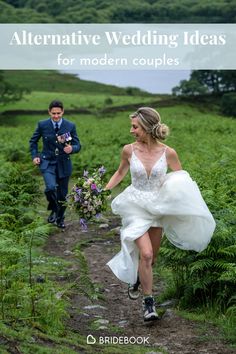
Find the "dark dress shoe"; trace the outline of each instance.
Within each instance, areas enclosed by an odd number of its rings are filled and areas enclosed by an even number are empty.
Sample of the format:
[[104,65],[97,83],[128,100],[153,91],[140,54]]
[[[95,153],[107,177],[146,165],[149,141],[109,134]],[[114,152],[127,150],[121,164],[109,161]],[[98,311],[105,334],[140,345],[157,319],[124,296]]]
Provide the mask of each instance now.
[[57,227],[63,229],[65,229],[65,226],[64,221],[59,221],[61,222],[57,222]]
[[48,218],[48,222],[51,223],[55,223],[57,215],[56,216],[56,212],[52,211]]

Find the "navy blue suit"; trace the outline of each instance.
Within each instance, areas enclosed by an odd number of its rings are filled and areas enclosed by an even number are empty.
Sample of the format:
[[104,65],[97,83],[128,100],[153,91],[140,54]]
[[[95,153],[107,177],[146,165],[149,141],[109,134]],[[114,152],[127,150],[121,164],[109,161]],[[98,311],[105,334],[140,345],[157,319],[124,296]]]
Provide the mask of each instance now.
[[[79,139],[76,132],[75,124],[63,118],[59,129],[56,134],[51,118],[39,122],[37,127],[33,135],[30,140],[30,150],[32,158],[39,157],[40,159],[40,169],[44,178],[45,186],[45,193],[49,203],[48,210],[51,210],[57,214],[57,221],[59,222],[64,219],[65,206],[61,203],[65,201],[68,190],[69,177],[71,176],[72,170],[72,165],[70,155],[64,152],[65,143],[60,143],[57,137],[70,132],[71,139],[69,143],[72,147],[72,153],[76,153],[80,151],[81,147]],[[38,152],[38,141],[42,138],[43,145],[42,152]]]

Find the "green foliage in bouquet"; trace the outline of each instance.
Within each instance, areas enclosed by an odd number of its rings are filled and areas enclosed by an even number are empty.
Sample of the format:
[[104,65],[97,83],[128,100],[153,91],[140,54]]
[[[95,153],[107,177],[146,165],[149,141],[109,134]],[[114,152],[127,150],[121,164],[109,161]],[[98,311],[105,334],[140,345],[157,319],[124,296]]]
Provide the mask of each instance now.
[[103,189],[103,178],[106,170],[103,166],[98,169],[93,171],[93,172],[90,176],[88,171],[84,171],[83,176],[78,178],[77,182],[72,188],[71,193],[67,197],[67,204],[71,209],[75,209],[80,218],[80,224],[83,230],[87,230],[87,222],[93,218],[98,218],[101,216],[101,212],[107,210],[108,199],[111,192]]

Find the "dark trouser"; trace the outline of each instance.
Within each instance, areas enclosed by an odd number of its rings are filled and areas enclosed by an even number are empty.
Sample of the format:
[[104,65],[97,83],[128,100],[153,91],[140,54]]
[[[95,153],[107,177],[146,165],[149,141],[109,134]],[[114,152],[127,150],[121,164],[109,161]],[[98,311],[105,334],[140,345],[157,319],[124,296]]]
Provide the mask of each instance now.
[[43,175],[44,180],[45,184],[45,194],[48,201],[48,210],[51,210],[57,214],[57,222],[59,222],[63,221],[66,208],[66,207],[63,203],[65,202],[68,191],[69,176],[63,178],[59,178],[56,164],[49,164],[47,170],[42,173]]

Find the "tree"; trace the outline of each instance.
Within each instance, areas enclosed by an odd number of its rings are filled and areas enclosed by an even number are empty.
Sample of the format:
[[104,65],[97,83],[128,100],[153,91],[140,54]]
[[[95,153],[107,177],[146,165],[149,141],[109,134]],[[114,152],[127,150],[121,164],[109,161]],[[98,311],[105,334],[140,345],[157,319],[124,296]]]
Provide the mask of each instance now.
[[0,104],[5,104],[9,102],[20,100],[22,97],[23,93],[27,91],[25,88],[13,85],[6,81],[4,77],[4,72],[2,71],[0,71]]
[[184,80],[180,81],[180,85],[173,88],[172,91],[173,95],[192,96],[202,95],[207,93],[207,88],[205,87],[195,79],[191,79],[193,80]]
[[172,92],[175,94],[187,96],[193,96],[205,94],[210,94],[214,95],[221,96],[225,93],[230,92],[236,92],[236,70],[229,71],[225,70],[198,70],[196,71],[192,71],[191,75],[189,80],[185,80],[181,81],[179,86],[173,88]]

